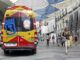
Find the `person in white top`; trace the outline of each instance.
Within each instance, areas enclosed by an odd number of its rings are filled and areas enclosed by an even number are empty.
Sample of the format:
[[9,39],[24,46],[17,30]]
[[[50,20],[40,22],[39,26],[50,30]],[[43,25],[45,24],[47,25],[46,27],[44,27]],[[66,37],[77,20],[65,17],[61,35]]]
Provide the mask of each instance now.
[[47,36],[46,36],[48,32],[48,28],[46,24],[46,26],[44,25],[41,26],[41,33],[43,42],[45,39],[46,41]]

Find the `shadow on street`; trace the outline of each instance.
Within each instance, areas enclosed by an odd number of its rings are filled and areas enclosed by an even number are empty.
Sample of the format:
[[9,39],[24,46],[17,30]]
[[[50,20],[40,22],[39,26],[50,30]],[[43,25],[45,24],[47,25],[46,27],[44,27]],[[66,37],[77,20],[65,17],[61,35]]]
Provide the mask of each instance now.
[[35,55],[30,51],[14,51],[9,54],[5,54],[3,55],[10,56],[14,56],[12,57],[21,56],[28,56]]

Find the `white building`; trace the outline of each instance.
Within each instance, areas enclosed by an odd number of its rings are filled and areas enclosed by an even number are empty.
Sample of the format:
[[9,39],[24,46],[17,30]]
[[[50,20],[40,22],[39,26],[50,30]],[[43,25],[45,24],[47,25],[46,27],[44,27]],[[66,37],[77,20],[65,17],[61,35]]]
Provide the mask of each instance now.
[[63,32],[63,30],[67,27],[69,27],[69,21],[70,13],[79,6],[80,2],[79,4],[80,1],[78,0],[74,1],[76,0],[66,0],[62,2],[55,5],[54,6],[60,9],[57,13],[56,11],[55,17],[56,15],[57,24],[56,22],[57,28],[57,34],[61,34],[59,33]]

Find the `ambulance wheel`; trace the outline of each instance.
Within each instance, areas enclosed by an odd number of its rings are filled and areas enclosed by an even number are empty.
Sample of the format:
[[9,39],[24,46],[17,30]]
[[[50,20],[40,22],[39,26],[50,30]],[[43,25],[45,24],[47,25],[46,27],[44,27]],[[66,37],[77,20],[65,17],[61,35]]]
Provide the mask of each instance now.
[[9,52],[8,50],[4,50],[4,54],[6,55],[10,53]]
[[36,54],[37,53],[36,49],[33,49],[32,52],[32,54]]

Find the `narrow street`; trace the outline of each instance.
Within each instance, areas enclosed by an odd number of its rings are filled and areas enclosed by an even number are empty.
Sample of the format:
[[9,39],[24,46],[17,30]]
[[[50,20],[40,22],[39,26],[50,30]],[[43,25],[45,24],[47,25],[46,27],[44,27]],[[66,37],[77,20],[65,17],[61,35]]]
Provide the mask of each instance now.
[[[0,44],[2,47],[0,47],[0,60],[80,60],[80,22],[80,0],[0,0]],[[36,50],[36,44],[37,45],[37,54]],[[15,51],[16,50],[18,50],[21,49],[20,51]],[[3,47],[4,50],[4,52],[2,49]],[[25,48],[25,51],[21,51],[22,50],[24,50]],[[26,49],[28,50],[30,51],[26,51]],[[33,53],[36,53],[35,55]],[[38,46],[37,44],[38,41]],[[6,54],[9,53],[11,54]],[[47,43],[46,41],[47,39]],[[49,47],[48,45],[49,43]],[[14,51],[12,51],[13,49]],[[4,53],[5,51],[5,55]]]

